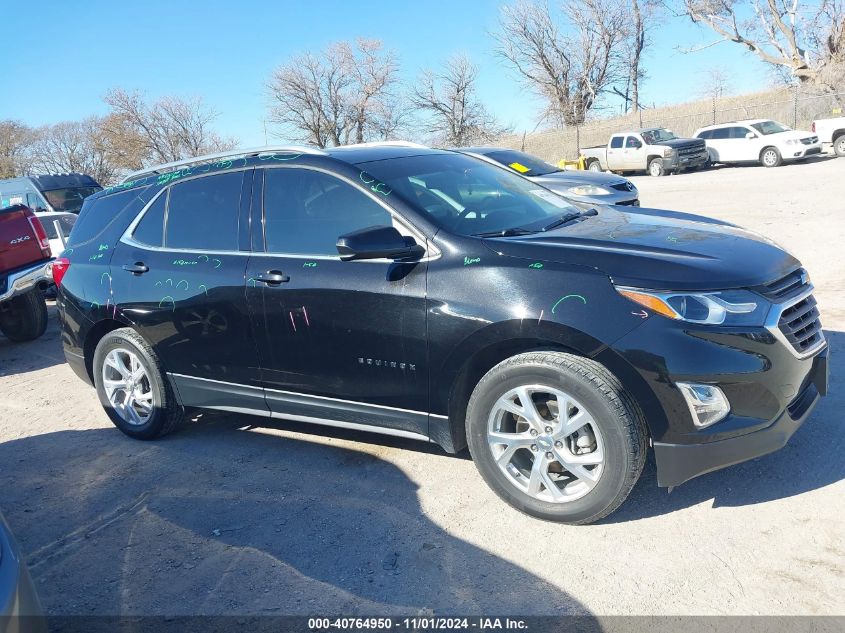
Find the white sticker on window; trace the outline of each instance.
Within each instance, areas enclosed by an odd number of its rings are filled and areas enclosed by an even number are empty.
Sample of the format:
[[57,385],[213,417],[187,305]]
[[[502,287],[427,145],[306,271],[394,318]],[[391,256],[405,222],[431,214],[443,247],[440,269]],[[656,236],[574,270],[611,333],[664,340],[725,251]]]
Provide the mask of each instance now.
[[536,189],[534,190],[530,190],[531,193],[537,196],[559,208],[567,208],[571,206],[571,204],[561,197],[548,190],[540,189]]

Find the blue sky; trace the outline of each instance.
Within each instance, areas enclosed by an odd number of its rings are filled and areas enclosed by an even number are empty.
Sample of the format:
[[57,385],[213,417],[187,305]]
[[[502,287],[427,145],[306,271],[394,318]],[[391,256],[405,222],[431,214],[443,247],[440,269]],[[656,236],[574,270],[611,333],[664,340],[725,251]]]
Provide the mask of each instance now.
[[[221,135],[237,137],[244,146],[263,145],[268,102],[264,86],[274,68],[301,51],[318,50],[334,41],[362,36],[379,39],[398,53],[404,78],[412,81],[422,67],[435,66],[454,52],[466,53],[479,67],[479,95],[492,112],[518,131],[534,129],[539,104],[493,53],[493,43],[488,33],[495,29],[502,0],[355,1],[320,0],[306,2],[244,0],[224,2],[216,0],[178,2],[153,0],[139,3],[91,0],[76,2],[9,3],[3,10],[4,33],[15,33],[14,44],[5,47],[0,60],[0,82],[4,92],[0,101],[0,119],[14,118],[36,126],[106,112],[102,97],[112,87],[138,89],[153,99],[162,95],[201,96],[219,115],[215,126]],[[763,88],[771,81],[767,68],[736,44],[723,43],[694,54],[681,54],[674,49],[711,42],[710,34],[682,19],[671,19],[662,24],[644,61],[650,77],[643,86],[644,102],[657,105],[697,98],[704,70],[716,66],[729,70],[734,91],[745,92]]]

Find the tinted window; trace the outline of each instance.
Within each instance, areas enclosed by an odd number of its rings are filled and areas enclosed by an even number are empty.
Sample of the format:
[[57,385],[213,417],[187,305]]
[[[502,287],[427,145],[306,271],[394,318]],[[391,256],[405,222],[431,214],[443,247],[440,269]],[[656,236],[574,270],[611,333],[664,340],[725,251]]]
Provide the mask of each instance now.
[[623,147],[623,143],[624,137],[620,136],[615,136],[617,137],[612,137],[610,144],[611,149],[612,148],[621,148]]
[[486,155],[490,158],[501,164],[509,167],[522,174],[529,176],[539,176],[560,171],[558,168],[537,158],[523,152],[507,150],[492,152]]
[[718,128],[713,130],[712,129],[712,134],[711,138],[714,140],[722,140],[730,138],[730,128]]
[[731,127],[730,130],[730,137],[736,139],[745,139],[747,134],[751,133],[751,131],[743,127]]
[[266,248],[268,252],[295,254],[337,255],[336,243],[339,235],[376,225],[392,225],[392,217],[384,208],[358,189],[339,179],[317,171],[293,168],[265,169],[265,183],[264,196]]
[[165,245],[169,248],[180,248],[202,250],[238,250],[238,221],[243,172],[234,172],[203,177],[177,184],[171,188],[169,196]]
[[713,132],[710,130],[706,130],[701,132],[697,135],[697,138],[703,139],[708,140],[706,139],[711,139],[713,136]]
[[167,193],[165,190],[148,209],[134,230],[132,237],[137,241],[150,246],[161,246],[163,241],[164,220],[167,197]]
[[68,241],[68,246],[73,246],[90,240],[101,235],[113,223],[118,221],[122,225],[120,230],[123,231],[130,222],[124,214],[132,213],[133,218],[144,204],[139,197],[145,189],[137,189],[108,195],[90,201],[86,201],[75,224]]

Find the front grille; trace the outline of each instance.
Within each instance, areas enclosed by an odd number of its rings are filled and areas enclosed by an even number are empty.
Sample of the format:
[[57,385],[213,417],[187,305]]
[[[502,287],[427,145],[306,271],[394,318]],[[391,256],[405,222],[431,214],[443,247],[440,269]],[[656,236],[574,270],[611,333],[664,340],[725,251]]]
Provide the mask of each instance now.
[[812,349],[823,340],[821,325],[819,318],[819,312],[816,305],[816,301],[811,294],[783,311],[777,326],[798,353],[803,353]]
[[824,342],[824,337],[815,298],[809,292],[812,288],[807,275],[803,268],[798,268],[783,277],[752,289],[776,304],[787,305],[782,310],[777,325],[778,329],[787,343],[800,355],[810,353]]
[[633,184],[629,182],[622,182],[620,183],[612,184],[611,187],[616,190],[626,192],[630,192],[634,190]]
[[679,156],[689,156],[698,154],[705,151],[705,145],[703,141],[700,145],[693,145],[680,148],[678,151]]
[[796,294],[798,290],[804,287],[808,282],[807,274],[803,268],[798,268],[785,276],[767,284],[752,289],[761,294],[774,303],[778,303],[782,300]]
[[805,145],[812,145],[818,143],[818,139],[817,135],[812,137],[806,137],[801,139],[801,142]]

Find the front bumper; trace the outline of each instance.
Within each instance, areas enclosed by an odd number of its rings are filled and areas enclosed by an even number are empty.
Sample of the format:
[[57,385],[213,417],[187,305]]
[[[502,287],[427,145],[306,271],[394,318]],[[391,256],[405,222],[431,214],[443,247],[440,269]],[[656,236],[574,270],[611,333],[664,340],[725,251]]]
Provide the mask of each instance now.
[[[714,328],[669,320],[655,315],[646,319],[643,324],[613,344],[605,361],[611,363],[620,356],[626,363],[615,368],[644,412],[655,451],[659,486],[676,486],[696,476],[777,450],[805,420],[821,395],[827,392],[829,346],[824,344],[809,355],[799,354],[786,342],[766,328]],[[687,404],[676,385],[679,381],[717,385],[724,392],[732,408],[725,419],[703,430],[694,426]]]
[[709,159],[709,154],[705,148],[705,151],[693,155],[683,156],[677,154],[663,158],[664,164],[665,171],[679,171],[687,169],[700,167],[708,163]]
[[5,301],[13,298],[28,291],[32,288],[42,283],[46,283],[48,279],[47,269],[50,262],[42,260],[36,264],[27,266],[9,273],[4,278],[0,278],[0,301]]
[[697,476],[774,452],[785,446],[790,438],[811,414],[821,396],[826,394],[828,379],[828,348],[815,357],[809,381],[803,390],[771,425],[761,430],[729,439],[701,444],[684,444],[655,442],[654,447],[657,470],[658,485],[665,487],[677,486]]
[[820,143],[819,144],[809,145],[794,145],[788,146],[785,150],[781,152],[784,159],[787,160],[793,160],[805,158],[814,155],[818,155],[822,153],[822,147]]

